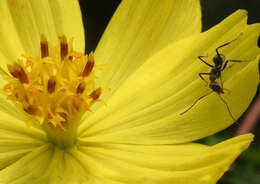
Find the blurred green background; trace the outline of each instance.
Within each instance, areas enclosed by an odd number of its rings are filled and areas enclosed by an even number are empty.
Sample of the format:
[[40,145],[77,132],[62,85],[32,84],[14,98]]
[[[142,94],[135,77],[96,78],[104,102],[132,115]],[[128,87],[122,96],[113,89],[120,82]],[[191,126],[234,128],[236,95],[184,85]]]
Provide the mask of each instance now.
[[[116,8],[120,2],[120,0],[79,0],[82,11],[84,25],[86,29],[86,52],[94,50],[107,24]],[[241,155],[236,161],[229,172],[228,171],[219,182],[219,184],[260,184],[260,127],[258,124],[253,131],[255,135],[255,140],[248,150]],[[249,14],[248,23],[260,22],[260,0],[201,0],[202,8],[202,14],[203,30],[206,30],[218,23],[237,9],[246,9]],[[219,133],[199,141],[198,142],[210,145],[212,145],[232,137],[244,119],[244,114],[238,121],[238,123]],[[255,99],[259,96],[259,89],[256,94]]]

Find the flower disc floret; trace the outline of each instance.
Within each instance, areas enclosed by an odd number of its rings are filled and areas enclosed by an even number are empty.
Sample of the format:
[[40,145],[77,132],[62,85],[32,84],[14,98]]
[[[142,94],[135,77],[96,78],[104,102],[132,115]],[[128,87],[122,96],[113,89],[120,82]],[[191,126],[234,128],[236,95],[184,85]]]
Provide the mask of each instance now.
[[40,45],[40,56],[23,55],[17,62],[7,66],[10,74],[6,77],[8,82],[4,87],[4,94],[20,108],[30,116],[37,119],[42,124],[46,124],[53,127],[59,127],[65,130],[70,119],[90,109],[93,104],[98,100],[102,92],[100,88],[95,88],[95,71],[96,69],[93,51],[88,55],[74,51],[72,46],[73,40],[71,39],[68,43],[65,36],[60,36],[60,44],[56,46],[51,45],[42,35]]

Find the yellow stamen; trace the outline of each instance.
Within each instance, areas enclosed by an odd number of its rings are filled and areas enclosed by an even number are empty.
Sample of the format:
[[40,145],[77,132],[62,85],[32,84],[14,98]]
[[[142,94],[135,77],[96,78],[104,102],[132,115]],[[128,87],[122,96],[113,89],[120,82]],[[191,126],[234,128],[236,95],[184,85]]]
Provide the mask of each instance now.
[[52,129],[60,128],[63,130],[67,130],[71,126],[69,122],[76,117],[88,110],[89,112],[93,103],[98,100],[101,94],[101,88],[94,89],[95,79],[95,67],[94,54],[85,55],[81,53],[73,51],[71,39],[68,43],[65,36],[60,36],[60,44],[57,46],[52,46],[42,35],[40,45],[40,56],[35,56],[25,55],[22,59],[11,65],[8,65],[8,69],[11,75],[7,78],[8,83],[4,87],[4,93],[25,112],[36,119],[41,121],[46,126],[54,128]]

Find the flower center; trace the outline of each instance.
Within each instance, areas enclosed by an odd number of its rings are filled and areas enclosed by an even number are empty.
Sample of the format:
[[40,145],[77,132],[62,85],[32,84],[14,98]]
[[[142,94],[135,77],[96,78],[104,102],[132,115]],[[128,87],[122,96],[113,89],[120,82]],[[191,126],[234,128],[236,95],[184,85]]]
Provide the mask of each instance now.
[[76,134],[76,125],[84,111],[90,111],[91,106],[98,100],[102,92],[101,88],[95,88],[95,71],[97,68],[94,59],[94,55],[92,52],[88,55],[74,51],[72,47],[72,38],[68,43],[65,36],[60,37],[60,44],[57,46],[51,46],[43,35],[40,44],[40,56],[35,56],[25,55],[15,63],[7,66],[10,74],[7,78],[7,83],[4,87],[4,94],[11,100],[22,110],[33,118],[37,119],[44,128],[51,139],[56,143],[63,139],[64,139],[62,144],[67,144],[66,142],[69,134]]

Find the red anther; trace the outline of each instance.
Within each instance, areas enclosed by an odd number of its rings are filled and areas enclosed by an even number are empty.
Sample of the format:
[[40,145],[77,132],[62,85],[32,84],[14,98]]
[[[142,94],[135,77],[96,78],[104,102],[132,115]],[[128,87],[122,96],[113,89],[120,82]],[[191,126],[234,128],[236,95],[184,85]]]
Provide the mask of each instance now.
[[82,94],[84,92],[85,88],[85,84],[86,83],[82,82],[78,85],[76,92],[78,94]]
[[24,84],[24,83],[28,84],[29,82],[28,76],[27,75],[23,68],[18,64],[16,63],[12,66],[13,65],[8,65],[8,69],[11,75],[16,78],[22,83]]
[[50,94],[54,92],[55,90],[56,83],[55,78],[56,77],[52,77],[48,80],[47,89],[47,90]]
[[68,45],[66,37],[64,35],[60,37],[60,52],[61,60],[65,60],[64,59],[68,54]]
[[91,60],[87,61],[87,62],[82,73],[82,76],[85,77],[90,76],[88,75],[92,72],[94,65],[94,61],[89,61]]
[[24,108],[24,111],[31,115],[36,115],[38,112],[38,108],[32,105],[27,106],[29,107]]
[[47,57],[49,56],[48,43],[45,36],[42,35],[41,38],[40,47],[41,45],[41,56],[42,58]]
[[89,96],[94,100],[96,100],[100,97],[101,93],[101,88],[98,88],[92,92]]

